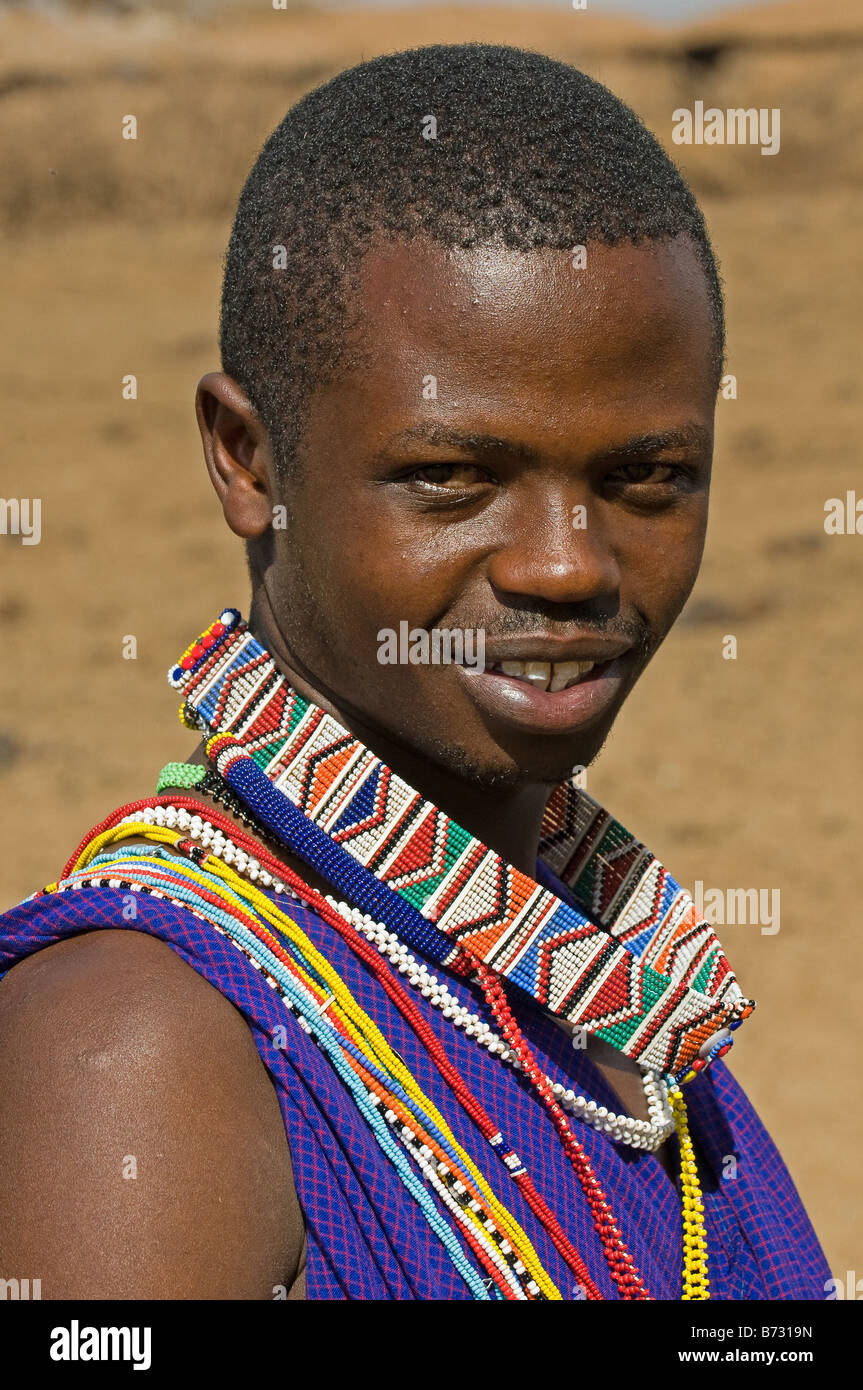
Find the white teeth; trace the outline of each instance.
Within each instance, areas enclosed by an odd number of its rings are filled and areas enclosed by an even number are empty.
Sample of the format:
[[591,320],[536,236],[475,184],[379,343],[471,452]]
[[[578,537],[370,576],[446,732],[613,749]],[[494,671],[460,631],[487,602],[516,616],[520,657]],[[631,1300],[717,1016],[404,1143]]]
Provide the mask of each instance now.
[[569,661],[554,663],[535,661],[502,661],[498,668],[504,675],[525,681],[543,690],[556,693],[565,689],[579,680],[598,663],[591,661]]
[[553,676],[549,688],[553,693],[564,689],[570,684],[575,682],[587,671],[591,669],[595,663],[571,661],[567,662],[556,663]]
[[529,661],[524,664],[524,679],[543,690],[547,690],[552,676],[552,664],[538,661]]

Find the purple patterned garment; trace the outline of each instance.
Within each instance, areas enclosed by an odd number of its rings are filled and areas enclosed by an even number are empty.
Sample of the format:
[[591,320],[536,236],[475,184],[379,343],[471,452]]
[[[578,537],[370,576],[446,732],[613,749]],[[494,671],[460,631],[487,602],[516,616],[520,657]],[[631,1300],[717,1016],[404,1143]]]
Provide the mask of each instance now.
[[[382,1152],[326,1058],[239,949],[187,909],[141,893],[134,924],[122,920],[123,892],[106,886],[31,898],[0,917],[0,973],[35,951],[82,931],[103,928],[143,930],[163,940],[242,1011],[278,1092],[308,1236],[307,1298],[465,1300],[470,1292]],[[790,1176],[752,1107],[723,1062],[684,1088],[705,1201],[712,1297],[727,1300],[823,1299],[830,1271]],[[522,1077],[448,1022],[419,992],[406,986],[413,1002],[445,1045],[451,1061],[525,1162],[607,1300],[617,1298],[580,1186],[543,1107]],[[282,897],[278,902],[311,938],[382,1031],[529,1237],[565,1300],[580,1296],[574,1279],[496,1156],[445,1085],[418,1038],[369,971],[337,932],[311,911]],[[681,1203],[678,1192],[654,1155],[615,1144],[589,1127],[572,1120],[651,1295],[673,1301],[681,1294],[682,1257]],[[616,1099],[584,1051],[574,1051],[566,1034],[521,996],[514,1012],[541,1066],[550,1076],[613,1109]],[[452,992],[495,1028],[479,990],[457,979]],[[277,1023],[288,1027],[288,1047],[276,1050],[270,1039]]]

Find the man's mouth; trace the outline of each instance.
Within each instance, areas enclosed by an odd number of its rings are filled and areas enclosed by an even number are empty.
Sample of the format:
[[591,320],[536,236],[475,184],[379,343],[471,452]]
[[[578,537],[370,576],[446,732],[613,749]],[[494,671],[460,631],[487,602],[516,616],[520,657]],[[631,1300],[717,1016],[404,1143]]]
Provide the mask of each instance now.
[[494,663],[486,668],[491,671],[528,684],[538,690],[556,693],[567,689],[576,684],[588,675],[595,667],[606,663],[595,661],[569,661],[553,662],[533,660],[525,661],[510,660]]
[[481,709],[486,717],[525,733],[573,735],[584,725],[601,718],[620,697],[626,684],[628,667],[625,658],[630,645],[610,642],[601,644],[594,640],[582,642],[587,651],[573,651],[574,639],[557,660],[554,648],[564,644],[535,640],[523,644],[522,652],[502,649],[503,643],[498,641],[487,654],[485,666],[471,669],[467,664],[457,669],[471,700]]

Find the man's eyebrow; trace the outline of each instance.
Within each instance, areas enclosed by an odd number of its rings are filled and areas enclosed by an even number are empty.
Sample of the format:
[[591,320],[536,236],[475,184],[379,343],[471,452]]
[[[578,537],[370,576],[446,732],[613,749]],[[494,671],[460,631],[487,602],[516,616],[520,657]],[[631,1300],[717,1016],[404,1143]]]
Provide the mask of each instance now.
[[603,458],[629,458],[633,456],[650,455],[666,450],[677,449],[696,449],[709,450],[712,444],[711,432],[702,426],[693,423],[682,428],[637,436],[603,452]]
[[[411,427],[392,436],[376,452],[376,457],[382,461],[390,448],[412,444],[424,444],[434,447],[453,448],[480,454],[506,455],[530,463],[541,462],[541,454],[526,444],[488,434],[468,432],[438,424],[428,423]],[[696,423],[662,432],[638,435],[597,453],[597,458],[610,459],[641,457],[672,449],[710,449],[712,440],[710,431]]]
[[536,462],[539,458],[538,453],[530,447],[508,439],[482,433],[468,432],[437,424],[429,423],[411,427],[392,436],[377,451],[379,457],[383,457],[389,448],[415,443],[444,448],[448,447],[480,453],[497,454],[505,453],[529,462]]

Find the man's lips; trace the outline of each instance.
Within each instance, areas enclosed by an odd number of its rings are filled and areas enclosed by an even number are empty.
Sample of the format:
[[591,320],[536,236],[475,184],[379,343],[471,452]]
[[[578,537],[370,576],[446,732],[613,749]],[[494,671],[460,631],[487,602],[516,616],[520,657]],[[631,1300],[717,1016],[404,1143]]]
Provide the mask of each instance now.
[[[574,733],[606,712],[618,697],[625,683],[623,655],[597,661],[571,683],[560,689],[544,688],[544,682],[506,674],[487,652],[485,670],[463,666],[456,668],[470,698],[487,715],[496,721],[527,733],[565,734]],[[586,663],[590,658],[582,656],[581,661]],[[529,659],[521,658],[527,666]]]
[[514,635],[509,637],[485,638],[486,665],[490,666],[505,661],[543,661],[553,663],[569,661],[594,661],[598,663],[619,657],[632,648],[632,640],[604,638],[587,633],[582,636],[565,639],[540,636]]
[[588,679],[593,668],[608,664],[612,660],[623,655],[630,647],[630,643],[592,637],[566,640],[543,638],[500,640],[484,647],[484,668],[509,678],[523,681],[540,690],[555,693]]

